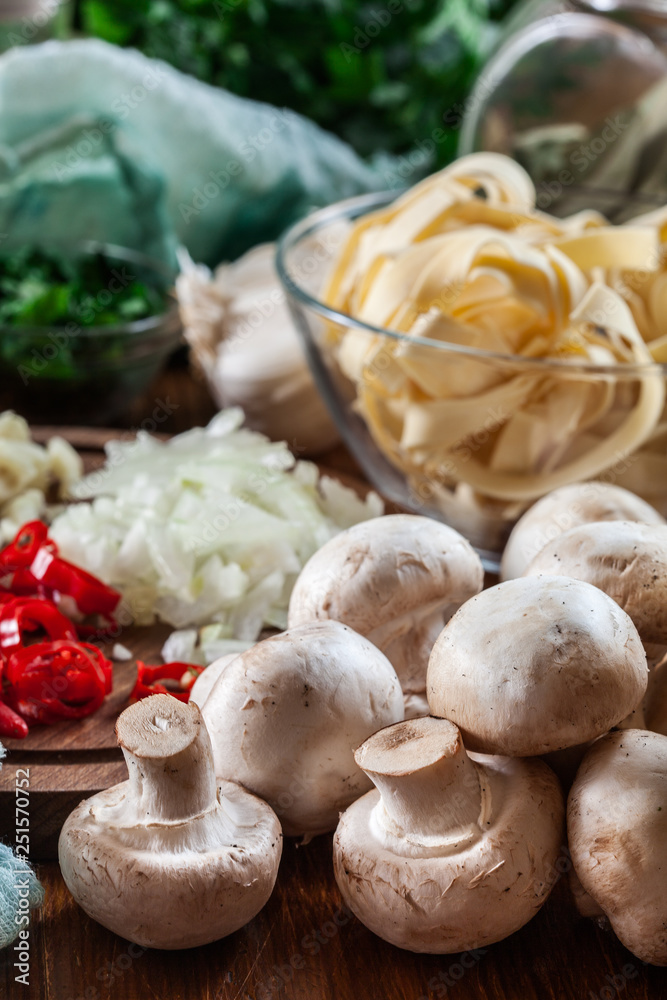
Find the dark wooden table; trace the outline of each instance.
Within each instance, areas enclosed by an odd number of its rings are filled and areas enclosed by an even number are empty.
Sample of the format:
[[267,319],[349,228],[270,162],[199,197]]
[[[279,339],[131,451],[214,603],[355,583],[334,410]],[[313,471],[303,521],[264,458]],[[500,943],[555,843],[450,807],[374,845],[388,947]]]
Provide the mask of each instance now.
[[[39,865],[39,875],[46,889],[45,906],[31,921],[29,987],[15,982],[15,954],[11,948],[0,953],[0,1000],[275,1000],[434,1000],[445,997],[455,1000],[647,1000],[667,1000],[667,970],[645,966],[624,949],[613,936],[575,913],[564,876],[544,908],[530,924],[507,940],[480,953],[445,956],[420,956],[398,950],[374,936],[343,908],[332,873],[330,834],[299,848],[293,840],[286,842],[276,889],[268,905],[248,926],[226,939],[203,948],[171,953],[144,951],[102,928],[85,916],[67,892],[55,863]],[[168,369],[123,425],[176,433],[207,420],[215,411],[204,387],[189,376],[184,368]],[[327,463],[353,473],[354,465],[341,449],[326,458]],[[165,403],[169,415],[154,428],[149,425],[157,404]]]

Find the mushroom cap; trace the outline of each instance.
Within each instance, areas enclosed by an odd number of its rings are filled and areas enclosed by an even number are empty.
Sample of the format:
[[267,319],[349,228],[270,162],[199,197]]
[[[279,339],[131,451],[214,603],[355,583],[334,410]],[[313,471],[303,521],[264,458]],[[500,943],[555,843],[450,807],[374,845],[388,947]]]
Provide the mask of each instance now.
[[238,656],[223,672],[204,704],[203,715],[211,736],[216,775],[235,779],[274,806],[287,835],[315,835],[335,828],[340,811],[371,786],[369,780],[355,763],[353,749],[376,730],[403,718],[403,698],[398,678],[389,661],[372,643],[339,622],[325,621],[310,623],[265,640]]
[[569,530],[546,545],[529,564],[524,575],[556,574],[584,581],[597,587],[616,601],[632,619],[643,641],[647,643],[667,643],[667,526],[658,526],[626,521],[607,521],[586,524]]
[[[342,814],[334,839],[334,866],[336,881],[346,904],[373,933],[397,946],[414,952],[453,953],[484,946],[503,939],[527,923],[544,903],[558,877],[557,861],[562,842],[564,808],[558,779],[543,762],[470,754],[478,773],[485,800],[475,839],[459,849],[436,856],[425,850],[425,857],[401,855],[387,848],[374,832],[373,813],[380,801],[380,792],[375,789],[356,801]],[[433,787],[433,810],[438,809],[438,787]]]
[[209,665],[196,679],[191,689],[189,702],[197,705],[202,708],[210,692],[221,674],[228,664],[232,662],[240,654],[236,653],[229,653],[220,657]]
[[428,517],[406,514],[384,516],[361,522],[333,537],[310,558],[297,579],[290,601],[288,623],[289,627],[317,620],[334,619],[348,625],[362,635],[424,607],[436,604],[440,607],[461,603],[480,590],[483,584],[483,568],[479,557],[468,541],[455,530]]
[[500,576],[501,580],[513,579],[522,575],[531,561],[545,545],[563,533],[582,524],[593,522],[622,520],[642,522],[654,525],[665,525],[665,519],[648,503],[624,488],[606,483],[593,481],[568,485],[551,492],[539,500],[518,520],[509,537],[501,561]]
[[432,650],[427,677],[427,693],[431,714],[452,720],[461,730],[466,747],[483,752],[532,757],[596,739],[627,716],[641,702],[647,686],[648,674],[644,650],[632,620],[610,597],[589,584],[567,577],[522,577],[491,587],[464,604],[445,627]]
[[282,837],[279,821],[268,805],[236,784],[223,780],[218,786],[219,808],[214,815],[206,813],[186,824],[119,825],[116,817],[122,810],[131,784],[128,780],[99,793],[80,803],[66,820],[59,838],[59,862],[64,881],[81,907],[89,916],[116,934],[141,946],[162,949],[182,949],[202,945],[226,936],[248,923],[268,901],[276,880],[282,848]]
[[572,859],[578,877],[584,889],[605,913],[620,941],[642,961],[657,965],[667,965],[667,736],[640,730],[630,730],[608,734],[593,745],[582,763],[569,796],[567,810],[568,835]]
[[[406,692],[423,692],[425,670],[432,645],[447,617],[467,599],[482,590],[484,575],[481,561],[469,542],[455,530],[430,518],[416,515],[401,514],[384,516],[359,523],[335,536],[313,555],[300,573],[291,596],[288,617],[289,628],[317,620],[338,620],[370,639],[385,653],[395,666]],[[399,640],[407,636],[408,654]]]

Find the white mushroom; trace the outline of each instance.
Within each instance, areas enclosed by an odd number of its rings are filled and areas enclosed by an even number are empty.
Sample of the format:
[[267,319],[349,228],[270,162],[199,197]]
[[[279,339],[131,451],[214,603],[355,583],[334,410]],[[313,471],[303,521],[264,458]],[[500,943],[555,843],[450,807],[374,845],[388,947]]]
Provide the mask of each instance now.
[[477,751],[531,757],[580,744],[604,734],[640,704],[647,687],[648,674],[644,650],[632,620],[610,597],[589,584],[566,577],[522,577],[494,586],[468,601],[449,622],[436,642],[429,662],[427,693],[431,714],[449,719],[460,727],[466,746]]
[[191,689],[190,696],[190,703],[195,703],[202,708],[210,692],[226,667],[238,657],[239,653],[230,653],[224,655],[211,663],[196,679]]
[[551,575],[556,574],[584,581],[599,588],[615,600],[632,619],[644,643],[667,644],[667,526],[657,526],[625,521],[607,521],[582,525],[566,532],[545,546],[524,571],[526,576]]
[[510,535],[502,557],[500,573],[501,580],[516,578],[522,575],[531,561],[545,545],[566,531],[589,522],[622,520],[643,522],[654,525],[665,525],[665,520],[654,508],[631,492],[619,486],[594,481],[569,485],[549,493],[534,504],[517,522]]
[[282,846],[280,823],[268,805],[230,781],[216,783],[209,737],[197,706],[186,705],[167,695],[154,695],[126,709],[117,721],[117,736],[128,767],[129,779],[80,803],[64,823],[58,844],[62,876],[75,899],[88,915],[115,933],[144,947],[179,949],[201,945],[228,935],[250,921],[268,901],[276,879]]
[[288,627],[312,621],[332,619],[341,621],[368,638],[389,658],[395,668],[406,696],[424,694],[429,653],[445,622],[463,602],[481,590],[484,577],[481,561],[472,547],[457,531],[429,518],[412,515],[389,515],[360,523],[337,535],[316,552],[306,564],[296,582],[289,605]]
[[204,704],[203,715],[211,735],[217,776],[235,779],[270,803],[280,817],[285,834],[311,836],[336,828],[339,812],[370,787],[370,782],[354,762],[353,750],[359,743],[380,728],[403,718],[403,698],[396,673],[386,657],[370,642],[338,622],[315,622],[264,640],[237,657],[223,671]]
[[524,925],[541,908],[558,876],[556,863],[562,842],[564,807],[557,778],[543,762],[466,754],[457,726],[445,720],[426,718],[400,723],[376,733],[357,750],[356,760],[378,786],[349,807],[341,818],[334,840],[334,863],[336,879],[345,903],[369,929],[394,945],[416,952],[452,953],[475,948],[501,940]]
[[578,772],[568,800],[567,817],[569,842],[573,864],[583,888],[606,915],[620,941],[642,961],[658,965],[667,965],[667,736],[640,730],[609,733],[590,749]]

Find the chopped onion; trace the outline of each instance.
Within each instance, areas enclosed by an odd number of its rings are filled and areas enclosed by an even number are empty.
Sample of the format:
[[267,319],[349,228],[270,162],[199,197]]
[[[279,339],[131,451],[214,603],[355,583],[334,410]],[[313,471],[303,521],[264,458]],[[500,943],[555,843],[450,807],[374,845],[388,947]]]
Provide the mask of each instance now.
[[111,653],[111,660],[119,662],[127,662],[133,659],[133,653],[121,643],[115,643],[112,648]]
[[[110,442],[105,466],[83,479],[73,490],[75,498],[93,502],[73,504],[53,520],[51,533],[63,556],[121,591],[127,608],[136,623],[147,624],[158,618],[180,630],[168,642],[164,659],[214,658],[255,640],[264,626],[284,627],[287,604],[295,579],[306,560],[332,536],[352,524],[382,514],[382,500],[372,492],[362,501],[355,492],[326,477],[319,480],[316,466],[296,461],[284,443],[273,443],[260,434],[242,428],[242,410],[222,411],[206,428],[195,428],[164,443],[141,432],[134,442]],[[203,637],[198,648],[194,628],[212,623],[220,630]]]

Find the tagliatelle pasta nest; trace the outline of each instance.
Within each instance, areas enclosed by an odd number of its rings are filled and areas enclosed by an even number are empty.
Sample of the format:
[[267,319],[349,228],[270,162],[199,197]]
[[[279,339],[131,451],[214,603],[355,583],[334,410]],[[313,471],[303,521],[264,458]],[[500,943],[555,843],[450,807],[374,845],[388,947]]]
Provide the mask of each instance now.
[[560,221],[536,209],[533,183],[517,163],[497,154],[474,154],[431,176],[384,208],[355,221],[328,281],[323,300],[337,310],[398,337],[333,322],[328,332],[339,366],[356,388],[356,405],[380,450],[406,474],[416,490],[420,482],[430,482],[440,502],[464,490],[473,505],[501,510],[511,517],[537,497],[570,481],[597,477],[614,465],[616,483],[628,476],[633,489],[664,508],[661,483],[667,482],[665,380],[659,363],[667,363],[667,210],[615,227],[591,210]]

